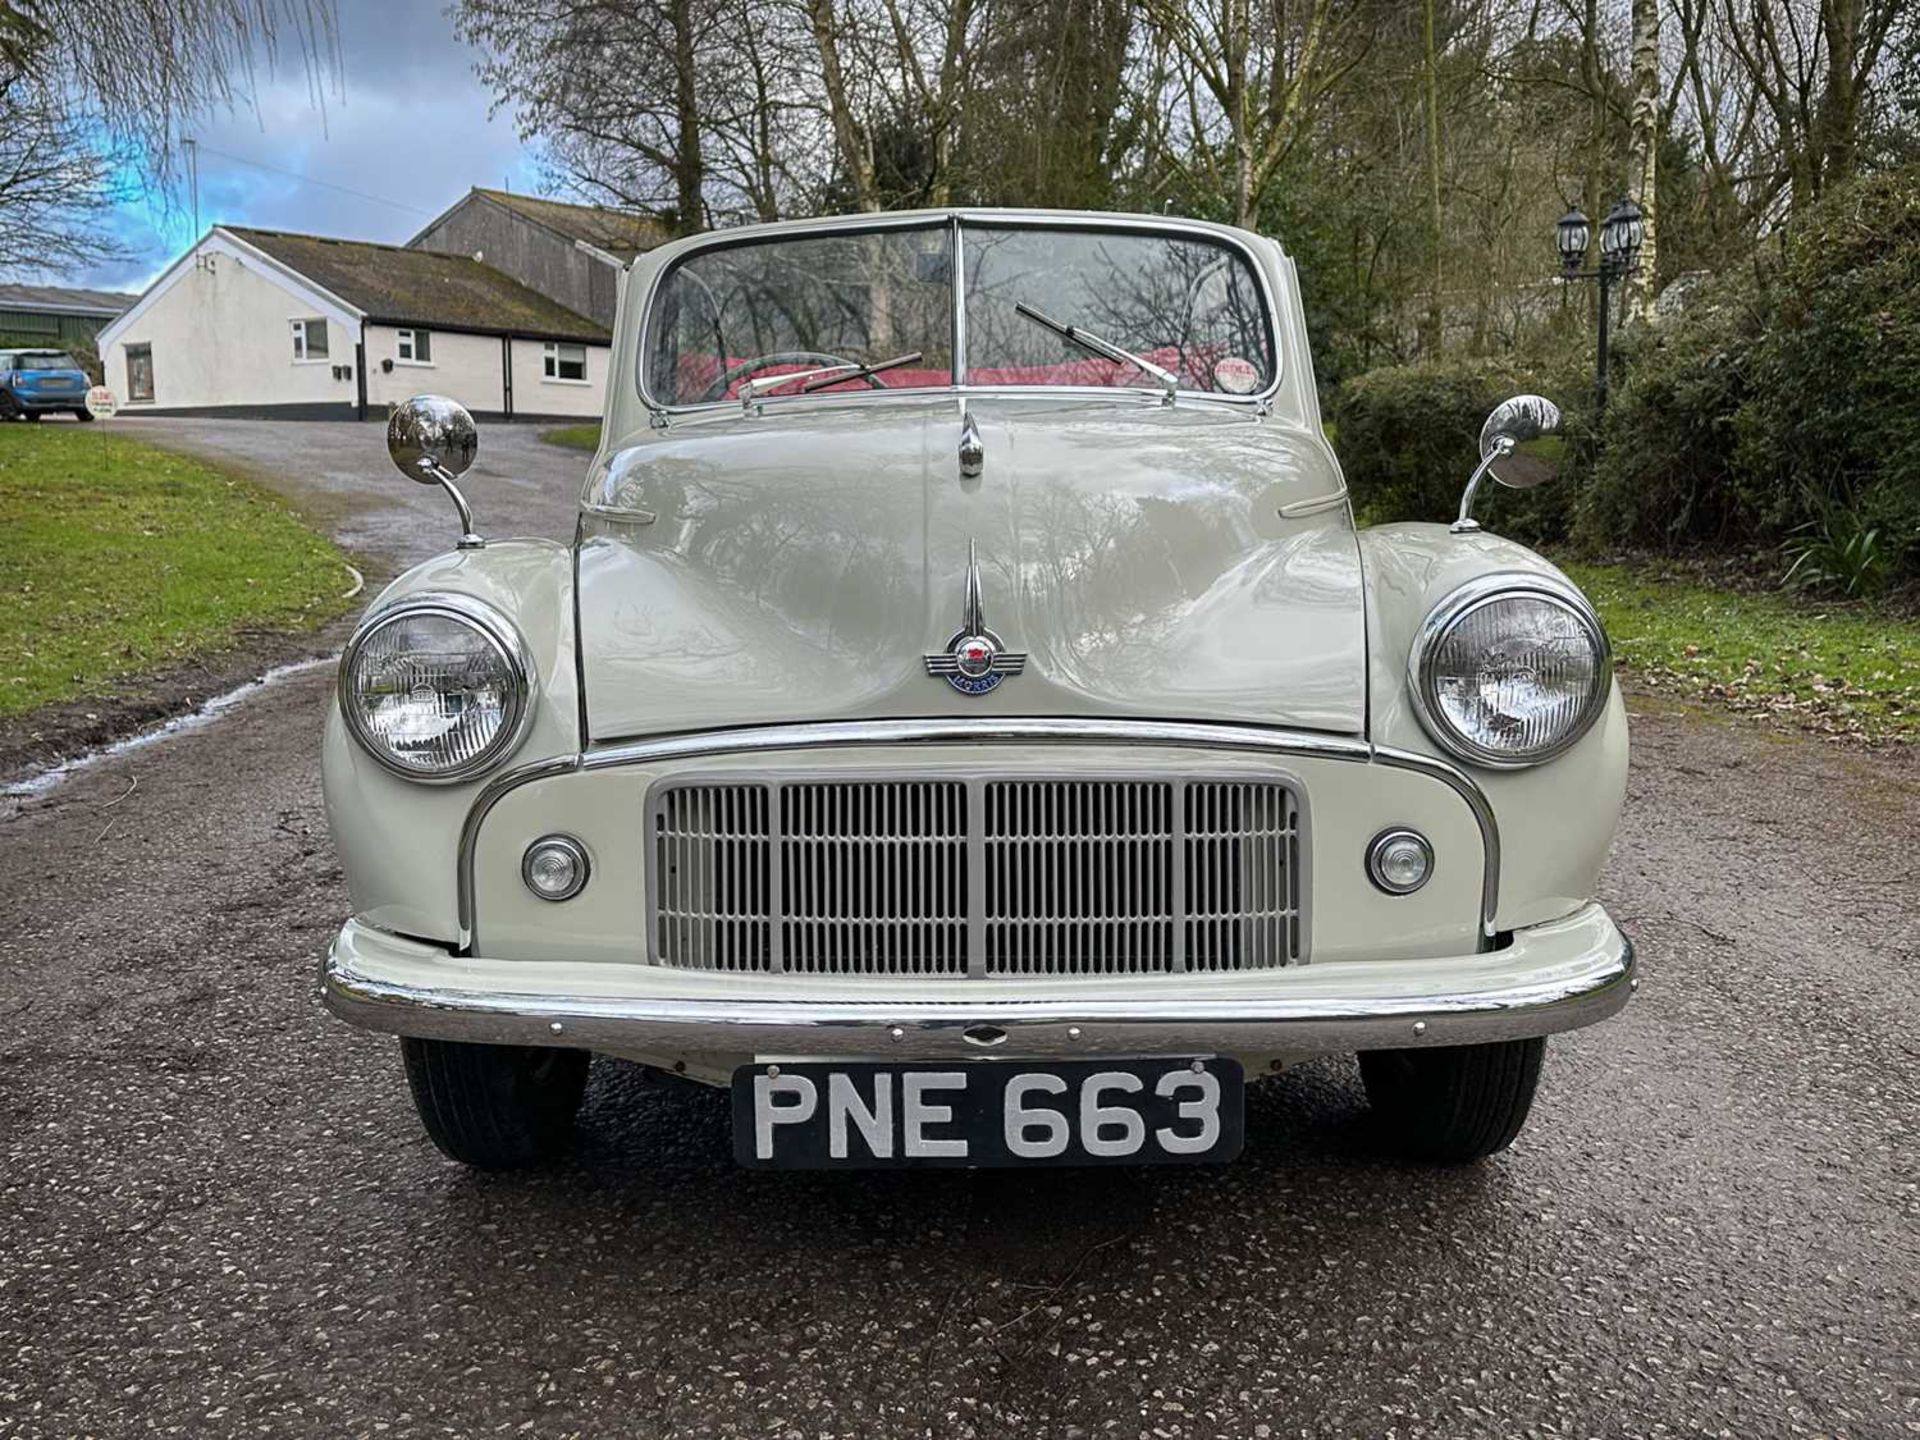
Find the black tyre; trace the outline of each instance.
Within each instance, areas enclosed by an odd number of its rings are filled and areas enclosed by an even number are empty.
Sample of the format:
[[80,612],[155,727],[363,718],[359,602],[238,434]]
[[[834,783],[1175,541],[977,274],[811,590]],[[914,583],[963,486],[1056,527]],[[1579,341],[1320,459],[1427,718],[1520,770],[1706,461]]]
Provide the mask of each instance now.
[[77,420],[83,422],[91,422],[95,418],[90,411],[83,409],[78,409],[72,412]]
[[1443,1163],[1465,1163],[1502,1150],[1512,1142],[1526,1120],[1537,1086],[1545,1051],[1544,1037],[1517,1041],[1426,1049],[1362,1052],[1358,1058],[1363,1081],[1374,1110],[1396,1147],[1413,1157]]
[[423,1126],[440,1150],[453,1159],[483,1170],[509,1170],[533,1166],[556,1157],[567,1147],[587,1076],[590,1057],[586,1051],[539,1047],[522,1047],[404,1038],[401,1042],[409,1085]]

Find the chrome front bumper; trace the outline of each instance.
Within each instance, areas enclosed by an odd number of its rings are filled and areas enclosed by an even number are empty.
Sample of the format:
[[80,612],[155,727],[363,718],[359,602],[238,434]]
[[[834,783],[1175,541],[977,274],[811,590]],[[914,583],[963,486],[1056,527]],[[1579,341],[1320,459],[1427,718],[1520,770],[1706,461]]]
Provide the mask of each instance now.
[[1624,1006],[1634,985],[1632,945],[1599,905],[1591,904],[1561,919],[1516,932],[1504,948],[1454,957],[1305,964],[1251,974],[921,986],[902,996],[900,982],[816,981],[785,976],[720,974],[627,964],[482,960],[348,921],[334,941],[324,966],[327,1007],[354,1024],[385,1033],[490,1043],[557,1045],[635,1055],[821,1055],[909,1059],[1215,1053],[1284,1056],[1517,1039],[1574,1029],[1605,1019]]

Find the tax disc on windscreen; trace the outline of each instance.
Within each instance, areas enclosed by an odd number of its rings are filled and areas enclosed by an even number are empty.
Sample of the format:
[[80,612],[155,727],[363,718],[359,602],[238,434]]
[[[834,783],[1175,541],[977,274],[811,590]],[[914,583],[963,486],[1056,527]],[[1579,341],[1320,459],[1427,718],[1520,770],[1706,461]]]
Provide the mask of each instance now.
[[1216,362],[1213,371],[1214,385],[1220,390],[1234,394],[1247,394],[1252,392],[1258,384],[1258,369],[1249,361],[1239,356],[1227,356]]

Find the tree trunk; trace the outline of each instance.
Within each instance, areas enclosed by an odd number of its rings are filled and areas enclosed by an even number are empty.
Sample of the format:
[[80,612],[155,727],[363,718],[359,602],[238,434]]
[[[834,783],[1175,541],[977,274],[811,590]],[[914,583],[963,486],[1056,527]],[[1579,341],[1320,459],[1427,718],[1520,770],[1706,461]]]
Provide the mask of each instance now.
[[676,194],[676,232],[687,236],[705,228],[704,188],[705,176],[701,111],[698,101],[694,31],[693,0],[673,0],[670,15],[674,38],[676,136],[674,170]]
[[1435,24],[1436,0],[1424,0],[1424,30],[1427,139],[1427,169],[1429,213],[1431,274],[1427,308],[1422,329],[1421,346],[1424,357],[1430,360],[1439,358],[1443,349],[1444,328],[1441,293],[1443,280],[1443,214],[1441,196],[1441,168],[1437,73],[1438,63]]
[[1632,175],[1644,221],[1644,236],[1639,257],[1639,271],[1629,279],[1628,312],[1637,323],[1651,321],[1657,289],[1657,157],[1659,145],[1661,86],[1659,67],[1660,0],[1632,0],[1632,96],[1631,105]]
[[853,115],[839,53],[834,0],[807,0],[807,8],[821,64],[821,75],[836,143],[855,190],[856,202],[861,210],[870,212],[880,210],[876,189],[873,156],[862,129]]
[[1233,158],[1234,196],[1234,224],[1249,229],[1253,224],[1252,203],[1253,140],[1250,131],[1248,84],[1248,60],[1251,43],[1251,21],[1249,0],[1225,0],[1225,63],[1228,117]]
[[1862,46],[1862,0],[1823,0],[1820,19],[1827,47],[1827,70],[1814,120],[1819,131],[1809,148],[1816,152],[1822,190],[1851,177],[1858,163],[1859,75],[1856,70]]

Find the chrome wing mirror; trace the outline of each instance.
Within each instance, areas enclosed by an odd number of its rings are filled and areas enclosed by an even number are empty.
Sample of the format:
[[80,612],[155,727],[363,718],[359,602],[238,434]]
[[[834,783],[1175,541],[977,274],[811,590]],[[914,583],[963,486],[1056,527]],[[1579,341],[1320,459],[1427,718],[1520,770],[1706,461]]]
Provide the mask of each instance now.
[[477,427],[469,412],[457,402],[444,396],[422,395],[411,398],[392,412],[387,429],[387,446],[391,460],[404,476],[421,484],[437,484],[446,491],[458,511],[462,532],[456,544],[459,549],[480,549],[486,543],[473,531],[471,509],[455,482],[471,467],[478,449]]
[[1471,513],[1479,484],[1489,472],[1500,485],[1516,489],[1530,489],[1553,477],[1559,467],[1559,437],[1562,425],[1561,409],[1542,396],[1524,394],[1507,399],[1495,407],[1484,424],[1479,438],[1480,462],[1465,486],[1458,517],[1450,528],[1453,533],[1473,533],[1481,528]]

